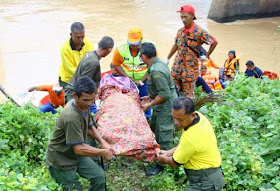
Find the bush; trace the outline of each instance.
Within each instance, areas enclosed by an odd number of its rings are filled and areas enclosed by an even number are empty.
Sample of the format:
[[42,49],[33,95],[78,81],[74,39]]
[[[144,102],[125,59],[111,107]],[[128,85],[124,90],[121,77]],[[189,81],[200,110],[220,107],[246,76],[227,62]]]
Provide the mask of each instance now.
[[[280,81],[272,81],[266,78],[261,80],[253,78],[247,78],[240,74],[237,79],[229,84],[223,93],[225,100],[221,103],[210,103],[200,108],[200,112],[206,115],[210,120],[215,130],[218,140],[218,144],[222,157],[222,167],[226,184],[224,190],[250,190],[273,191],[280,190]],[[43,162],[48,140],[54,127],[55,122],[57,115],[39,113],[37,109],[29,105],[19,108],[8,102],[0,106],[0,190],[61,190],[61,188],[51,179]],[[148,190],[167,191],[171,190],[178,191],[184,190],[187,186],[186,179],[182,165],[179,169],[167,168],[159,175],[148,177],[144,174],[147,164],[139,161],[127,162],[122,158],[116,157],[111,162],[107,178],[108,190]],[[181,133],[177,133],[174,144],[177,145]]]
[[[226,184],[224,188],[226,190],[280,190],[280,124],[280,81],[272,81],[266,78],[262,79],[247,78],[243,75],[239,75],[237,79],[229,84],[223,93],[225,100],[221,103],[209,103],[201,108],[200,112],[205,114],[211,122],[214,128],[218,140],[218,144],[223,160],[222,167]],[[164,173],[159,176],[152,177],[152,182],[161,179],[172,179],[181,170],[177,169],[172,174],[173,176],[169,177]],[[180,185],[181,180],[176,182],[169,181],[173,186],[175,191],[184,186]],[[177,188],[172,184],[177,184],[179,188]]]
[[26,190],[60,190],[59,186],[51,178],[43,162],[48,141],[55,124],[56,115],[39,113],[37,109],[30,104],[20,108],[9,102],[6,103],[0,106],[0,190],[13,190],[17,191]]

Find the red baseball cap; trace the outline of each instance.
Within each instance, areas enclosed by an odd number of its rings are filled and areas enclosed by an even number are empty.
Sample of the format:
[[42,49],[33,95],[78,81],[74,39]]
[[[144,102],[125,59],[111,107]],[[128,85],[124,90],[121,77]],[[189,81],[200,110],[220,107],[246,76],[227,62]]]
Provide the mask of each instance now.
[[185,12],[190,13],[194,15],[194,19],[192,20],[195,20],[196,19],[195,14],[195,10],[193,6],[189,5],[185,5],[180,8],[182,9],[178,11],[176,11],[180,13]]

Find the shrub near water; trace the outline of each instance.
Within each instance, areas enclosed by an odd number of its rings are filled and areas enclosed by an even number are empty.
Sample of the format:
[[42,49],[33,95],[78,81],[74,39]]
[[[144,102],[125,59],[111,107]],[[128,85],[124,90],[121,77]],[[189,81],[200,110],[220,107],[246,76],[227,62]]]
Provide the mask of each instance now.
[[[222,166],[226,185],[223,190],[266,190],[275,191],[280,190],[280,98],[280,81],[272,81],[266,78],[261,80],[240,75],[237,80],[233,82],[227,87],[223,93],[225,97],[225,102],[221,103],[208,104],[200,109],[200,112],[204,113],[210,120],[215,130],[217,136],[219,148],[223,159]],[[149,181],[149,183],[153,189],[156,185],[161,191],[168,186],[163,183],[159,186],[156,180],[167,177],[166,173],[153,177]],[[173,177],[179,188],[173,190],[183,190],[181,183],[185,176],[178,176],[179,171],[178,169],[173,172]],[[171,171],[169,167],[167,171]]]
[[29,105],[20,108],[8,102],[6,104],[0,105],[0,190],[59,190],[59,188],[55,182],[51,179],[43,162],[47,144],[56,120],[56,115],[39,113],[37,109]]
[[[280,96],[280,81],[273,81],[266,79],[260,80],[252,78],[246,78],[240,75],[236,81],[231,83],[223,93],[225,97],[225,103],[220,103],[208,104],[200,109],[210,120],[213,125],[217,136],[219,148],[223,159],[222,166],[226,184],[224,190],[260,190],[275,191],[280,190]],[[19,108],[9,103],[0,106],[0,190],[60,190],[56,183],[51,179],[43,163],[45,153],[48,140],[54,126],[57,115],[38,113],[38,110],[27,105],[23,108]],[[160,175],[149,177],[145,177],[143,167],[143,163],[138,161],[128,168],[119,167],[120,161],[116,160],[111,162],[108,172],[107,183],[109,190],[130,190],[137,187],[137,190],[156,190],[166,191],[168,190],[177,191],[185,190],[186,185],[184,181],[186,177],[182,168],[176,169],[169,167]],[[126,178],[126,176],[132,175],[134,178]],[[175,139],[177,145],[179,135]],[[135,180],[139,180],[136,185]]]
[[244,76],[239,76],[239,78],[230,85],[225,91],[226,105],[214,104],[201,109],[210,119],[215,129],[218,139],[219,147],[221,151],[223,159],[222,166],[225,174],[226,186],[226,190],[261,190],[270,189],[268,190],[280,189],[280,135],[280,81],[272,81],[266,78],[262,80],[253,78],[247,78]]

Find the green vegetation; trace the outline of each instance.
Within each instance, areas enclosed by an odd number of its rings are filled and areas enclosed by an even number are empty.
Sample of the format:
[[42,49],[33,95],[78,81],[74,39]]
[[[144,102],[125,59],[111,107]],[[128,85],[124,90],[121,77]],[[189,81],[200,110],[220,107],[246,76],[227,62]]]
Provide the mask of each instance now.
[[200,109],[211,119],[217,135],[219,146],[223,159],[222,167],[225,175],[226,185],[226,190],[280,190],[280,126],[280,81],[271,81],[266,78],[262,80],[251,78],[247,78],[243,76],[238,76],[240,77],[229,86],[225,92],[226,104],[214,104]]
[[9,102],[0,106],[0,190],[11,190],[15,191],[28,190],[59,190],[58,186],[50,177],[44,164],[44,157],[48,140],[51,134],[57,115],[39,113],[37,109],[33,107],[29,104],[19,109],[16,105]]
[[[225,100],[221,103],[210,103],[200,108],[200,112],[204,113],[210,120],[214,126],[223,160],[222,165],[225,176],[226,185],[224,190],[259,190],[276,191],[280,189],[280,81],[272,81],[266,78],[262,80],[251,78],[246,78],[242,75],[239,75],[238,79],[230,84],[222,94]],[[58,186],[50,177],[44,163],[44,156],[48,140],[54,126],[57,115],[38,113],[36,108],[26,105],[25,107],[19,108],[9,102],[0,106],[0,190],[61,190]],[[187,186],[183,168],[175,169],[170,167],[166,168],[164,172],[159,175],[148,177],[145,174],[145,170],[151,165],[140,161],[136,161],[126,157],[115,157],[110,163],[107,173],[107,181],[108,189],[113,191],[117,190],[134,191],[142,190],[163,191],[184,190]],[[178,144],[179,136],[178,134],[175,139],[174,144]]]

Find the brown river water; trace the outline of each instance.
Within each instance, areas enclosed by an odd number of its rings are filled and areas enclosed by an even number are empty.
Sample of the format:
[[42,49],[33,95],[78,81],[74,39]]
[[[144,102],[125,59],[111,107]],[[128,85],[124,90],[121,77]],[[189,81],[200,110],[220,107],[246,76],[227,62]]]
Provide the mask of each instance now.
[[[243,21],[236,21],[231,23],[221,24],[207,19],[208,12],[211,4],[211,0],[190,0],[186,1],[180,0],[108,0],[104,1],[90,0],[71,1],[65,0],[1,0],[0,11],[0,27],[1,31],[0,40],[0,83],[12,96],[16,96],[20,92],[31,86],[43,84],[52,84],[57,82],[59,66],[60,66],[60,47],[69,37],[70,29],[70,25],[76,21],[82,22],[85,26],[86,32],[86,36],[93,42],[95,49],[99,40],[105,35],[110,36],[114,39],[116,47],[126,41],[128,31],[130,27],[137,26],[142,28],[144,37],[156,43],[159,57],[165,60],[173,43],[178,29],[183,25],[180,19],[180,15],[176,12],[183,4],[190,4],[194,6],[196,10],[197,23],[205,29],[217,39],[219,43],[211,57],[217,65],[222,66],[227,56],[228,51],[232,49],[236,50],[237,54],[241,59],[241,70],[244,71],[246,61],[253,60],[255,64],[263,70],[269,70],[280,73],[280,34],[277,34],[277,26],[280,25],[280,17],[247,20]],[[113,54],[113,52],[101,60],[101,64],[102,72],[108,70]],[[1,93],[0,100],[4,100],[3,95]]]

